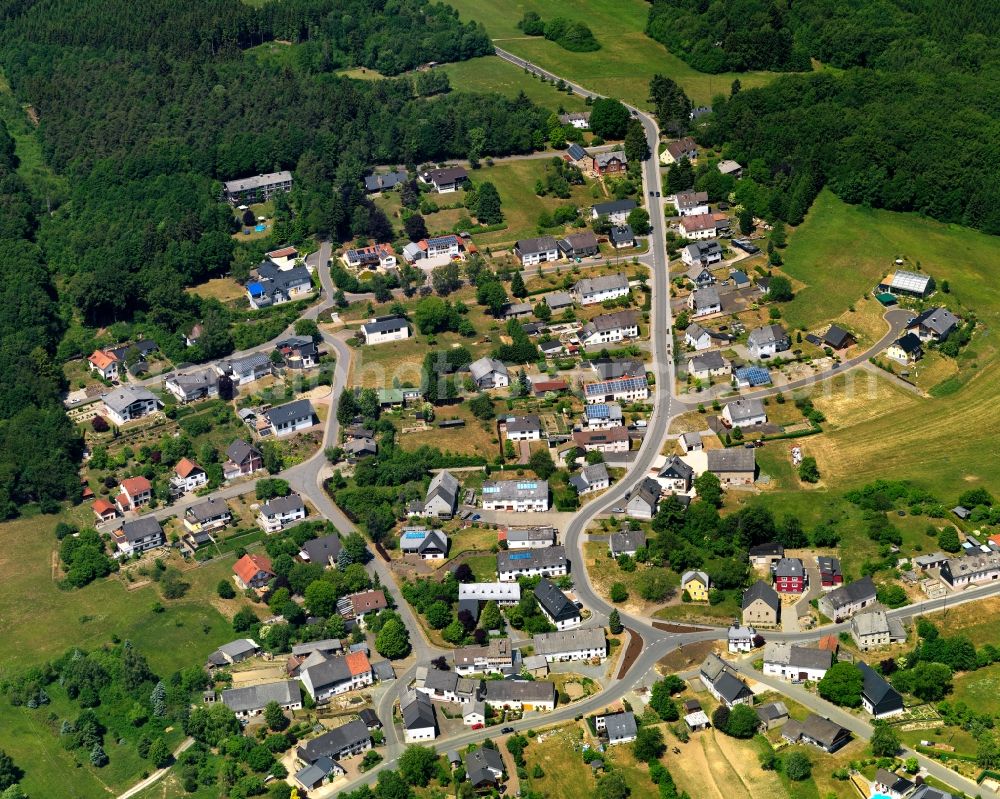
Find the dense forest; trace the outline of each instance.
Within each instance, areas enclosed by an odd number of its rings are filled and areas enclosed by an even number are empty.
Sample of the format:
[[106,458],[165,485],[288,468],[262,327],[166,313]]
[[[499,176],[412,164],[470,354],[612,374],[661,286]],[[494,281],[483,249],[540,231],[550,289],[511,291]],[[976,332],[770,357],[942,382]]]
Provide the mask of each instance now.
[[[362,65],[392,76],[430,61],[458,60],[492,51],[482,26],[461,23],[451,7],[420,0],[289,0],[256,9],[235,0],[155,0],[137,5],[119,0],[0,0],[0,65],[20,101],[31,104],[45,161],[64,180],[27,188],[18,177],[13,141],[0,130],[0,236],[8,256],[0,339],[8,366],[0,378],[0,469],[0,515],[11,515],[25,501],[51,502],[78,493],[74,468],[80,446],[58,403],[64,380],[52,358],[86,354],[100,329],[110,325],[112,338],[145,333],[169,353],[181,346],[181,333],[197,321],[220,320],[219,347],[231,351],[235,336],[222,329],[226,316],[214,301],[203,301],[183,289],[231,269],[242,275],[271,241],[236,247],[231,237],[237,225],[228,207],[219,201],[222,180],[281,169],[294,169],[296,189],[277,203],[274,234],[298,243],[313,232],[343,240],[361,236],[385,237],[387,221],[361,193],[360,177],[376,163],[420,164],[449,158],[528,152],[545,144],[548,113],[521,98],[451,92],[443,76],[428,71],[373,81],[357,81],[336,75],[335,69]],[[294,51],[288,62],[258,57],[249,47],[278,40]]]
[[704,0],[653,0],[646,32],[700,71],[713,73],[750,70],[809,71],[810,57],[842,69],[856,66],[893,69],[928,59],[944,61],[963,69],[978,69],[990,62],[996,65],[996,50],[990,39],[995,31],[996,5],[989,0],[804,0],[794,3],[779,3],[772,0],[743,0],[737,3],[710,4]]

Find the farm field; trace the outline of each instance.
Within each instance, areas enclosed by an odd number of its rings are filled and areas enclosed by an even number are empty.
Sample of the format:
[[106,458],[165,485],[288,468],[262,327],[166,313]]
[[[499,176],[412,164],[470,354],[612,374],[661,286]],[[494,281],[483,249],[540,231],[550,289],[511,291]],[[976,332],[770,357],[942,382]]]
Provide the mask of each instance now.
[[553,84],[547,83],[502,59],[494,56],[486,56],[444,65],[437,68],[448,74],[453,91],[464,91],[480,93],[495,92],[513,98],[523,91],[527,97],[538,105],[556,112],[561,106],[566,112],[581,111],[587,107],[583,99],[577,95],[558,91]]
[[[492,2],[488,0],[453,0],[450,4],[458,10],[463,21],[473,20],[482,22],[497,45],[556,74],[578,82],[599,93],[613,95],[641,107],[646,107],[648,83],[653,74],[659,73],[676,80],[695,103],[708,105],[714,95],[729,92],[732,81],[738,77],[744,89],[764,85],[777,77],[777,73],[755,72],[711,75],[697,72],[645,34],[648,5],[640,0],[526,0],[522,2]],[[516,25],[526,10],[537,11],[545,20],[560,16],[585,19],[601,45],[600,51],[575,54],[539,37],[525,37]]]

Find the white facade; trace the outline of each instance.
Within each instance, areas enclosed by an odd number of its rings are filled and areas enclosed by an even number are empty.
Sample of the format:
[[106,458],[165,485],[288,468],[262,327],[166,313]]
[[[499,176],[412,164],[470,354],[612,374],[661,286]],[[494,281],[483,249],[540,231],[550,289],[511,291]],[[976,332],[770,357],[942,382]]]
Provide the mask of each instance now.
[[413,743],[432,740],[436,739],[436,730],[434,726],[422,727],[410,729],[404,728],[404,743]]
[[373,321],[362,325],[361,331],[367,345],[375,345],[395,341],[405,340],[411,337],[411,331],[409,325],[404,321],[399,325],[388,327],[377,322]]
[[272,507],[272,503],[265,503],[260,509],[258,516],[258,523],[263,530],[268,533],[278,532],[290,523],[306,518],[306,510],[303,504],[293,507],[284,508],[282,503]]
[[582,629],[569,632],[546,633],[534,636],[535,653],[545,658],[546,662],[565,662],[595,659],[604,660],[607,656],[607,648],[602,629]]

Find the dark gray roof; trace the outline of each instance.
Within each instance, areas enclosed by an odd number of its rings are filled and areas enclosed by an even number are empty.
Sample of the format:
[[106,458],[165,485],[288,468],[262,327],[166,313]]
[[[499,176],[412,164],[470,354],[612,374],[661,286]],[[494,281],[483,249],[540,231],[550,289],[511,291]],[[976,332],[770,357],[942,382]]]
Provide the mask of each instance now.
[[908,331],[918,327],[923,327],[940,336],[947,336],[959,323],[959,319],[946,308],[936,307],[925,311],[918,316],[907,326]]
[[766,722],[774,721],[783,718],[787,718],[789,714],[787,708],[784,703],[780,702],[772,702],[761,705],[756,708],[756,712],[761,721]]
[[778,342],[787,341],[788,337],[783,327],[779,325],[768,325],[756,329],[751,332],[748,337],[748,345],[754,345],[758,346]]
[[802,722],[802,734],[817,742],[826,748],[832,748],[840,741],[846,741],[850,736],[850,732],[844,728],[828,719],[811,712],[808,717]]
[[637,359],[609,359],[599,358],[591,361],[591,366],[600,376],[602,380],[609,380],[627,376],[645,375],[645,364]]
[[769,585],[762,580],[758,580],[749,588],[744,592],[742,605],[742,609],[747,609],[754,600],[760,599],[777,612],[780,607],[780,599],[776,591]]
[[579,611],[563,592],[544,576],[534,590],[534,594],[543,610],[555,621],[564,621],[579,617]]
[[748,696],[752,693],[746,684],[727,670],[725,670],[718,676],[713,685],[715,689],[724,700],[731,703],[738,699]]
[[514,550],[500,550],[497,554],[497,560],[498,572],[515,571],[513,570],[523,571],[533,568],[548,568],[568,566],[565,548],[561,544],[542,548]]
[[837,325],[831,325],[824,335],[824,342],[834,348],[838,348],[844,345],[851,336],[849,332]]
[[724,368],[728,363],[719,351],[713,350],[700,354],[691,356],[691,367],[692,371],[718,370]]
[[568,147],[567,152],[573,159],[578,161],[587,156],[586,150],[578,144],[574,143]]
[[408,321],[402,317],[385,317],[366,323],[361,327],[366,334],[379,333],[386,333],[410,327]]
[[151,535],[158,534],[162,536],[163,533],[162,528],[158,520],[152,516],[148,515],[131,521],[124,522],[122,526],[122,535],[130,542],[135,542],[143,539]]
[[481,747],[471,752],[467,753],[465,757],[466,772],[471,784],[476,785],[486,782],[494,783],[497,781],[496,772],[505,773],[502,757],[498,751],[490,748]]
[[230,444],[226,453],[228,458],[235,463],[240,464],[249,457],[252,453],[261,454],[246,441],[241,439],[237,439]]
[[544,253],[558,249],[557,243],[554,237],[550,236],[541,236],[517,241],[515,245],[517,251],[523,255],[528,254],[537,254]]
[[908,799],[954,799],[951,793],[929,785],[925,783],[919,787]]
[[503,680],[488,680],[484,682],[485,691],[484,698],[490,702],[500,704],[505,702],[516,701],[531,703],[541,701],[553,702],[555,698],[555,688],[553,683],[544,681],[529,681],[505,679]]
[[599,215],[609,215],[615,213],[627,212],[632,210],[637,207],[637,203],[633,200],[629,199],[620,200],[597,204],[593,206],[593,210]]
[[405,704],[401,708],[405,729],[410,730],[432,727],[436,727],[436,716],[432,701],[423,692],[413,692],[412,698]]
[[901,695],[880,675],[864,662],[858,662],[857,665],[863,676],[863,686],[862,691],[863,695],[875,708],[877,712],[904,706]]
[[359,719],[355,719],[347,724],[332,730],[300,746],[297,752],[300,759],[308,763],[313,763],[322,757],[337,757],[345,750],[370,738],[370,733],[364,722]]
[[521,416],[508,417],[505,423],[508,432],[531,432],[537,430],[541,430],[541,424],[539,416],[534,414]]
[[634,233],[630,225],[625,224],[612,227],[609,234],[610,241],[614,244],[634,241]]
[[663,477],[690,480],[694,474],[694,469],[677,455],[672,455],[666,462],[660,471],[658,476]]
[[780,543],[774,542],[767,542],[749,548],[749,555],[752,557],[763,557],[767,556],[780,558],[784,557],[784,547]]
[[302,545],[301,550],[307,554],[311,563],[326,564],[330,558],[336,560],[341,549],[341,542],[338,534],[335,533],[319,538],[307,541]]
[[607,314],[602,314],[594,318],[588,323],[583,328],[584,335],[589,335],[595,332],[605,332],[614,330],[630,328],[639,324],[639,318],[637,312],[630,310],[625,310]]
[[788,665],[794,667],[799,667],[809,669],[829,669],[832,662],[832,652],[828,650],[824,650],[810,647],[798,646],[791,646]]
[[222,692],[221,702],[236,713],[257,711],[263,709],[269,702],[274,701],[280,705],[301,703],[301,693],[298,682],[294,679],[258,685],[228,689]]
[[869,598],[874,599],[876,595],[876,590],[872,579],[867,576],[840,587],[830,592],[826,597],[826,601],[835,609],[853,604]]
[[285,497],[276,497],[266,502],[261,508],[261,512],[266,516],[274,514],[289,513],[304,508],[304,504],[302,498],[297,494],[292,493]]
[[638,499],[646,504],[655,511],[658,504],[662,488],[659,483],[651,478],[645,478],[639,485],[630,498],[630,501]]
[[217,518],[222,515],[229,513],[228,505],[225,501],[210,497],[207,501],[190,506],[185,513],[195,520],[200,522]]
[[905,353],[910,354],[921,351],[922,347],[920,340],[914,333],[908,333],[893,342]]
[[776,577],[804,577],[804,568],[801,560],[797,558],[783,558],[777,563],[774,573]]
[[635,718],[633,712],[624,712],[606,716],[605,720],[606,728],[609,739],[614,740],[629,737],[636,737],[638,730]]
[[265,412],[266,418],[270,421],[272,425],[277,425],[308,416],[312,416],[314,412],[311,403],[308,399],[301,399],[271,409]]
[[644,532],[640,530],[628,530],[612,533],[610,539],[610,547],[613,553],[618,552],[630,552],[646,546],[646,536]]
[[374,192],[394,188],[398,183],[405,182],[408,178],[407,172],[402,170],[389,172],[385,174],[375,174],[364,177],[365,188],[369,192]]
[[743,447],[731,447],[724,449],[706,451],[708,470],[713,473],[724,472],[755,472],[756,466],[754,449]]

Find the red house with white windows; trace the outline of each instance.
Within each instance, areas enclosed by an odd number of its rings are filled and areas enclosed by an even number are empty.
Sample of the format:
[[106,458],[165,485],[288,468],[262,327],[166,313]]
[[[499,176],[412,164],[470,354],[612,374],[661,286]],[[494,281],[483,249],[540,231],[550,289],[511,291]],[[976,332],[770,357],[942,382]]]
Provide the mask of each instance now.
[[843,576],[841,566],[838,558],[827,556],[821,556],[816,558],[820,575],[822,588],[833,588],[843,584]]
[[121,493],[115,499],[115,504],[122,513],[132,510],[136,510],[139,506],[147,504],[152,500],[152,487],[149,480],[141,476],[125,478],[120,484]]
[[797,594],[804,593],[806,586],[806,575],[802,561],[797,558],[784,558],[777,562],[774,572],[775,589],[778,593]]

